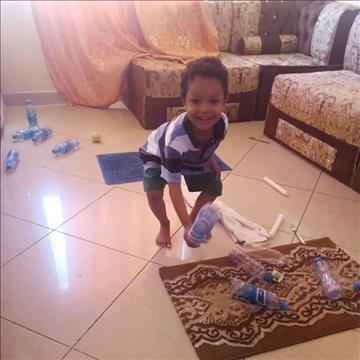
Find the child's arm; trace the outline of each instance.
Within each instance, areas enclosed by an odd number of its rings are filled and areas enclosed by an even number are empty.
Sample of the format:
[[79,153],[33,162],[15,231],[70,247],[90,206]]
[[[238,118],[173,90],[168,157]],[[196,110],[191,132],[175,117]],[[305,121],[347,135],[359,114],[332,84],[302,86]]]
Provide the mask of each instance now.
[[207,169],[208,168],[211,168],[214,172],[216,176],[220,178],[221,176],[221,170],[217,163],[211,157],[206,164]]
[[181,187],[181,183],[176,183],[168,182],[170,197],[172,201],[175,210],[184,228],[184,238],[187,243],[191,247],[196,247],[191,241],[188,235],[188,233],[192,225],[192,222],[188,213],[186,207],[182,193]]

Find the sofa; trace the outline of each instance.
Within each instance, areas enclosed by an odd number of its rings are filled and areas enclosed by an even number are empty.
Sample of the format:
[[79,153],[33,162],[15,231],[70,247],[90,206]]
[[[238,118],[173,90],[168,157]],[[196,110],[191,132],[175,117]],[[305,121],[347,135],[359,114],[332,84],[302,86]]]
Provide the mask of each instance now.
[[284,74],[276,76],[273,86],[265,124],[264,133],[269,137],[305,157],[342,182],[360,192],[360,14],[358,14],[350,31],[344,57],[344,70],[335,71],[317,72],[309,74]]
[[[206,1],[205,5],[218,32],[219,56],[229,72],[229,97],[226,107],[226,112],[231,122],[265,119],[272,83],[275,76],[282,73],[292,73],[322,71],[334,71],[342,68],[345,46],[350,28],[359,9],[351,4],[325,1]],[[185,66],[184,62],[147,56],[134,58],[129,69],[129,93],[125,103],[145,129],[153,129],[184,110],[180,93],[180,85],[181,73]]]

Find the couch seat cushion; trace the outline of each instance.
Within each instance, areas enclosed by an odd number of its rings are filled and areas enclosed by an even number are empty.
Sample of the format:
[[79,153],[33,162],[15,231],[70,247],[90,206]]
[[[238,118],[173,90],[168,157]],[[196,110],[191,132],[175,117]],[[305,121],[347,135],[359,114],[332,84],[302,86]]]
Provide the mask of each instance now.
[[301,53],[283,53],[281,54],[273,54],[251,55],[246,55],[241,57],[245,60],[264,66],[268,65],[289,66],[310,66],[325,65],[321,61],[310,56],[305,55]]
[[360,146],[360,75],[347,70],[331,71],[310,73],[278,75],[275,79],[272,90],[271,99],[271,104],[281,111],[294,118],[326,133],[351,145]]

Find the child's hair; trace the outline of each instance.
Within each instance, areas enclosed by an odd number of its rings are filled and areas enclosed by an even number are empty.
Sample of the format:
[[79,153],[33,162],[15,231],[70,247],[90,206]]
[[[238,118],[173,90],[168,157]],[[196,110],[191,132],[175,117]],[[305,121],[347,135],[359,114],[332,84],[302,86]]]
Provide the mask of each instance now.
[[200,76],[208,78],[213,78],[218,80],[222,85],[224,92],[224,96],[226,99],[228,92],[228,72],[222,63],[221,60],[216,57],[208,56],[203,56],[205,57],[198,58],[188,63],[185,69],[182,73],[181,80],[181,95],[184,100],[187,93],[191,82],[196,76]]

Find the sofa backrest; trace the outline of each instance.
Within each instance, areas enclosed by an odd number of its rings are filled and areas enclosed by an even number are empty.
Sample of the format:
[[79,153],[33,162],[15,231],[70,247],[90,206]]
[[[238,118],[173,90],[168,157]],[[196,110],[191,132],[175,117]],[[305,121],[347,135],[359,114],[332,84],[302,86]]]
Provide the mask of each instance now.
[[344,69],[353,71],[358,74],[360,74],[360,12],[355,19],[351,28],[349,35],[348,41],[346,47],[344,59]]
[[229,50],[231,34],[232,29],[233,9],[233,1],[206,1],[205,3],[208,9],[210,15],[213,21],[218,32],[219,42],[219,51],[227,51]]
[[315,25],[311,43],[311,47],[310,54],[325,64],[342,64],[349,31],[356,16],[360,9],[356,6],[348,3],[338,2],[333,2],[326,5],[322,10]]
[[310,1],[312,2],[304,1],[297,1],[297,18],[296,26],[297,28],[296,33],[298,37],[298,51],[306,55],[310,55],[311,45],[311,41],[315,25],[322,10],[330,1]]

